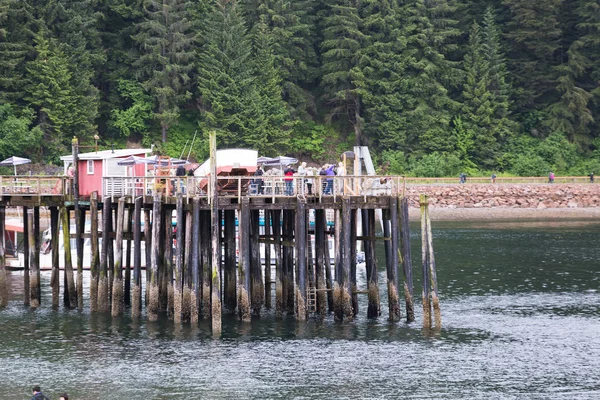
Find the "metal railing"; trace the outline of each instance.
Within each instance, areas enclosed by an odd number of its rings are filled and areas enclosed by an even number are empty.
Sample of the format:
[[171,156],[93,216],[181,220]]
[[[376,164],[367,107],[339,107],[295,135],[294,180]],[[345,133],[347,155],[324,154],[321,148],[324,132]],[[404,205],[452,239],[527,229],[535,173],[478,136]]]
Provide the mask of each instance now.
[[[249,196],[269,198],[277,198],[295,196],[333,197],[344,195],[364,196],[377,195],[399,195],[402,191],[404,182],[401,176],[291,176],[293,177],[263,175],[259,177],[249,176],[218,176],[217,181],[217,189],[220,197],[238,197]],[[181,193],[185,197],[210,197],[209,177],[105,177],[103,181],[103,195],[116,197],[123,196],[139,196],[144,195],[153,196],[157,194],[165,196],[175,196]]]
[[69,193],[71,186],[72,179],[67,177],[53,176],[0,176],[1,195],[33,195],[56,196],[61,196]]
[[[290,177],[280,176],[264,175],[259,177],[249,176],[218,176],[218,196],[227,197],[235,197],[252,196],[269,198],[290,197],[288,196],[324,197],[345,195],[360,196],[383,195],[400,195],[406,186],[419,185],[459,185],[458,178],[419,178],[399,176],[294,176]],[[156,194],[167,196],[174,196],[181,193],[186,197],[209,197],[209,177],[170,177],[107,177],[103,178],[102,195],[115,197],[126,196],[134,197],[144,195],[152,196]],[[72,178],[60,176],[0,176],[1,195],[7,196],[14,195],[62,196],[71,194]],[[491,185],[514,184],[548,184],[548,177],[497,177],[494,183],[488,177],[468,177],[466,184],[487,184]],[[554,184],[590,184],[588,176],[559,176],[554,179]]]

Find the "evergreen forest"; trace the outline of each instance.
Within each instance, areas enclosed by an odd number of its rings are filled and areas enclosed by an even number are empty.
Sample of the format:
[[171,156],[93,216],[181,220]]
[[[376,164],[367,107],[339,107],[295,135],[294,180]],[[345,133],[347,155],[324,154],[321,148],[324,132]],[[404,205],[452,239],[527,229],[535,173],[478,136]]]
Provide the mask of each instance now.
[[[265,156],[288,155],[315,162],[335,162],[340,153],[358,145],[367,145],[384,172],[421,176],[481,175],[485,174],[546,175],[551,170],[559,174],[585,175],[600,170],[600,2],[596,0],[106,0],[0,0],[0,157],[25,156],[38,163],[57,164],[61,155],[69,154],[73,135],[84,145],[92,145],[97,134],[101,148],[155,145],[156,151],[178,157],[184,152],[200,162],[207,156],[207,132],[216,130],[219,148],[254,148]],[[188,149],[195,134],[194,147]]]

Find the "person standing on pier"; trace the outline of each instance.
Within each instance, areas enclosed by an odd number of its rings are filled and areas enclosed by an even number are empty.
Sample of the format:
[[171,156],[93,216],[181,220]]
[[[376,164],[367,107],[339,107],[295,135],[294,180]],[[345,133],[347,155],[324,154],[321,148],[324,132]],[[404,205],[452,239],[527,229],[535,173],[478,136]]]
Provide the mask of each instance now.
[[555,176],[553,172],[551,170],[548,177],[549,178],[549,182],[547,183],[554,183]]
[[592,171],[589,176],[589,179],[590,183],[594,183],[594,174]]
[[32,387],[33,394],[33,398],[32,396],[31,400],[49,400],[49,398],[45,395],[42,392],[40,386],[36,385]]
[[330,164],[326,170],[327,180],[327,186],[324,193],[328,195],[333,194],[333,178],[331,177],[335,176],[334,165]]
[[286,169],[284,171],[285,178],[284,178],[286,186],[286,190],[285,191],[287,196],[292,196],[293,194],[293,176],[296,171],[290,166],[292,165],[288,165]]

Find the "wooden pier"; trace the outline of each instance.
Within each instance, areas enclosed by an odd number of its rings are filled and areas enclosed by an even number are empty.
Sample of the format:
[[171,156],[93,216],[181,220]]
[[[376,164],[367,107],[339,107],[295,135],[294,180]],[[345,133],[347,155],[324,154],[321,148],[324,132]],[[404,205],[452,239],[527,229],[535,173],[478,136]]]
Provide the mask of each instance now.
[[[127,312],[139,319],[145,306],[147,319],[169,318],[177,323],[195,323],[201,319],[212,319],[214,333],[219,334],[222,313],[238,315],[242,321],[250,321],[252,316],[274,307],[275,316],[293,315],[301,321],[313,316],[324,318],[330,311],[338,321],[350,321],[359,313],[357,297],[363,293],[368,296],[367,318],[381,317],[380,296],[388,295],[387,319],[398,322],[403,314],[407,322],[415,321],[408,207],[400,177],[314,177],[314,192],[306,192],[305,177],[293,177],[294,195],[288,196],[276,190],[283,177],[263,177],[263,185],[271,190],[254,191],[250,177],[220,177],[212,186],[205,177],[171,177],[172,193],[162,186],[149,190],[152,178],[124,178],[123,193],[95,193],[86,198],[69,193],[70,181],[66,178],[26,177],[39,191],[23,193],[4,185],[0,200],[0,237],[4,238],[5,212],[7,207],[20,207],[27,237],[24,269],[25,303],[33,308],[41,307],[40,268],[40,206],[49,209],[52,236],[52,307],[58,307],[61,291],[64,307],[82,309],[84,297],[89,297],[91,313],[110,313],[115,317]],[[425,296],[433,289],[437,326],[439,310],[430,225],[426,225],[424,247]],[[92,256],[90,292],[83,294],[83,242],[90,238]],[[4,241],[0,239],[0,308],[7,304],[8,290],[6,282]],[[361,288],[357,282],[357,245],[360,241],[365,252],[366,286]],[[64,247],[64,283],[59,282],[58,226],[62,228]],[[327,215],[334,216],[335,255],[329,251]],[[378,262],[385,262],[387,293],[379,293]],[[386,260],[376,260],[375,241],[384,241]],[[383,237],[376,234],[376,209],[382,212]],[[142,259],[146,266],[146,292],[142,293]],[[77,259],[71,257],[70,238],[75,238]],[[325,179],[333,179],[332,192],[324,193]],[[140,192],[129,192],[127,188],[145,188]],[[85,233],[86,220],[92,225],[89,233]],[[1,182],[11,181],[11,177],[0,177]],[[235,187],[234,191],[224,191],[223,187]]]

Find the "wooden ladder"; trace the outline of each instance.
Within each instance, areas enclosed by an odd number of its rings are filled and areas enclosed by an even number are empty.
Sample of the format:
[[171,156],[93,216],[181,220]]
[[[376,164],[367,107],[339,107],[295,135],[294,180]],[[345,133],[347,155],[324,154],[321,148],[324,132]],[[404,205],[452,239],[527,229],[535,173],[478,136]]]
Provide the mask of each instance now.
[[307,305],[306,305],[308,314],[309,313],[315,313],[317,310],[317,291],[315,286],[311,285],[310,284],[307,288]]

